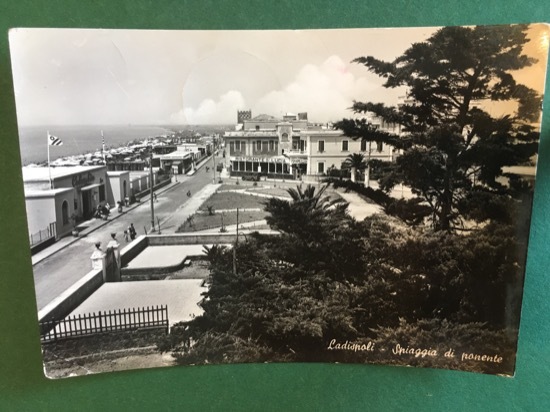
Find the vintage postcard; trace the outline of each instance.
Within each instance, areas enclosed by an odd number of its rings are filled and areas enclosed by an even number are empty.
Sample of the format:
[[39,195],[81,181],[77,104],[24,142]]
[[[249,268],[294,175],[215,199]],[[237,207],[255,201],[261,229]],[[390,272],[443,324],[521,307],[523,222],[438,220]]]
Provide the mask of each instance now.
[[383,29],[247,31],[165,31],[23,28],[9,31],[16,101],[26,208],[45,374],[54,378],[147,367],[262,362],[313,362],[379,364],[452,369],[507,376],[514,374],[548,50],[549,30],[546,24]]

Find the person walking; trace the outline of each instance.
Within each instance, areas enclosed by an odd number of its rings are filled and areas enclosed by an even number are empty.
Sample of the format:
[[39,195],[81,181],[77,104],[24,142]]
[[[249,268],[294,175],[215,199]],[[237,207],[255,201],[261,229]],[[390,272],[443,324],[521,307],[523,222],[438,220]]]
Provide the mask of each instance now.
[[92,269],[95,270],[102,269],[103,267],[103,260],[104,254],[101,248],[101,242],[97,242],[96,244],[95,242],[95,248],[90,258],[92,262]]
[[136,231],[134,227],[133,223],[131,223],[128,229],[128,232],[131,240],[133,241],[136,237]]
[[116,239],[116,233],[111,233],[111,239],[107,245],[107,248],[112,248],[114,253],[117,264],[117,267],[120,268],[121,266],[120,249],[120,245],[118,241]]

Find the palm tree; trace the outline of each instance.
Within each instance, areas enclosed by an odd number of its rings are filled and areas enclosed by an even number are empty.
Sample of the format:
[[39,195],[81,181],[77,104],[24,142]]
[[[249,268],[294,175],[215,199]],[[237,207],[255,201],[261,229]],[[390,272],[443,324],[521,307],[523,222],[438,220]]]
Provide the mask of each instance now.
[[351,168],[351,181],[354,182],[356,181],[356,175],[357,171],[367,169],[367,163],[363,154],[357,153],[353,153],[348,156],[343,163],[343,168]]
[[275,198],[271,198],[266,204],[265,210],[270,214],[266,218],[267,223],[273,228],[288,233],[293,233],[305,235],[308,231],[317,232],[321,226],[327,226],[337,225],[347,216],[346,211],[349,204],[340,198],[332,198],[324,193],[328,186],[326,185],[322,187],[316,192],[316,187],[312,185],[308,185],[303,191],[300,185],[295,189],[290,188],[287,191],[291,198],[291,201]]

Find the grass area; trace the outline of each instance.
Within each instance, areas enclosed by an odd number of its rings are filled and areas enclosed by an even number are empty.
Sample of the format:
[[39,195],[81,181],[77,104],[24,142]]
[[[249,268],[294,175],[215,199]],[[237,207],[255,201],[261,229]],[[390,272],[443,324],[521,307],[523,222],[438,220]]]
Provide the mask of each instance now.
[[156,344],[161,336],[165,336],[165,329],[153,329],[106,333],[46,343],[42,344],[44,362],[50,362],[68,358],[97,354],[105,352],[130,348],[147,347]]
[[247,189],[247,192],[264,194],[266,195],[273,196],[282,197],[286,198],[290,200],[291,198],[287,191],[287,188],[283,187],[257,187],[253,188]]
[[123,332],[114,332],[76,338],[42,345],[43,351],[45,374],[51,378],[59,378],[73,376],[86,375],[90,373],[95,373],[166,366],[172,365],[173,361],[160,354],[157,348],[159,342],[166,339],[165,329],[149,329]]
[[[213,194],[209,199],[205,201],[199,209],[199,213],[194,214],[191,221],[186,221],[181,223],[176,233],[198,231],[222,227],[222,214],[218,213],[219,210],[235,210],[238,206],[239,210],[239,224],[251,222],[265,219],[267,214],[263,209],[268,198],[243,193],[227,192],[229,190],[245,189],[248,193],[256,193],[274,196],[287,197],[290,201],[290,196],[288,195],[287,188],[296,188],[296,183],[282,185],[278,183],[259,184],[255,186],[248,184],[225,184],[221,186],[218,192]],[[237,223],[237,216],[236,211],[223,212],[223,226],[234,225]],[[341,197],[334,189],[328,188],[325,194],[332,198],[339,198]],[[244,211],[241,209],[260,209],[260,211]],[[212,216],[208,212],[210,206],[214,214]],[[265,225],[256,229],[270,229]]]
[[[214,215],[202,214],[197,214],[193,215],[192,226],[188,222],[184,222],[175,233],[190,232],[216,228],[221,228],[222,224],[222,214],[216,213]],[[263,211],[239,211],[239,224],[265,219],[267,213]],[[223,222],[225,226],[237,224],[237,213],[236,212],[231,212],[223,213]],[[260,227],[264,229],[268,227]]]
[[207,211],[209,206],[213,207],[214,211],[222,209],[250,208],[258,208],[263,209],[266,199],[249,195],[237,193],[228,192],[226,193],[216,193],[203,203],[199,210],[203,211]]

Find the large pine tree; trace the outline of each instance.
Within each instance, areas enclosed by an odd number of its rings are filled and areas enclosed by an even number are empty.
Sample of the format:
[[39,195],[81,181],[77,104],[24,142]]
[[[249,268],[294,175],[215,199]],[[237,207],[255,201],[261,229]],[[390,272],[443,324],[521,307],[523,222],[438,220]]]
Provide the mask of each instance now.
[[[406,86],[408,99],[402,105],[391,107],[371,102],[354,102],[352,109],[356,114],[373,113],[385,121],[402,125],[400,134],[385,133],[372,127],[365,119],[344,119],[336,124],[347,136],[391,145],[402,152],[388,174],[381,179],[382,188],[388,189],[401,182],[412,187],[413,193],[430,205],[434,229],[450,231],[467,218],[482,220],[493,217],[489,205],[508,203],[513,192],[510,184],[502,184],[503,167],[521,164],[529,161],[537,151],[538,133],[530,124],[540,117],[541,98],[534,90],[516,82],[513,72],[534,64],[534,60],[523,54],[523,46],[528,42],[526,25],[463,27],[447,27],[439,30],[424,42],[414,44],[393,62],[384,62],[371,56],[356,58],[354,62],[363,64],[368,70],[386,79],[383,87],[392,88]],[[516,107],[510,109],[508,114],[497,118],[492,116],[486,108],[494,101],[517,102]]]

